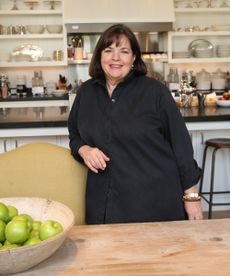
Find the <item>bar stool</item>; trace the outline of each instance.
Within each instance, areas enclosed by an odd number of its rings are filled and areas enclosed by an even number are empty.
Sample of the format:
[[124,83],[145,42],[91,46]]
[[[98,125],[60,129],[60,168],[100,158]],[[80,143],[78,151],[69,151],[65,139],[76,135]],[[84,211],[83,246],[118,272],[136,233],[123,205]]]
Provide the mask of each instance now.
[[[214,188],[214,184],[215,166],[215,161],[216,153],[219,149],[230,148],[230,138],[216,138],[214,139],[209,139],[205,141],[205,147],[203,156],[202,167],[202,175],[201,175],[199,191],[201,197],[207,202],[209,207],[208,210],[208,219],[212,219],[212,207],[215,206],[221,205],[223,206],[230,205],[230,202],[220,203],[214,203],[213,200],[213,196],[217,194],[230,194],[230,187],[229,190],[220,191],[216,191]],[[204,192],[203,189],[203,183],[205,167],[206,160],[207,150],[209,147],[213,148],[211,162],[211,174],[209,192]]]

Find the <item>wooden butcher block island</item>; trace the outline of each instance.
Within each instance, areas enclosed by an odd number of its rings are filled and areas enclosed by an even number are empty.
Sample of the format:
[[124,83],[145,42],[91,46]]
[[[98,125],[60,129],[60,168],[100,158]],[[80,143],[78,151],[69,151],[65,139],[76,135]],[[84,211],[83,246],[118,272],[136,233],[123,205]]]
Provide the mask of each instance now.
[[215,275],[230,275],[230,219],[221,219],[217,220],[188,221],[174,222],[121,224],[74,226],[70,232],[68,237],[61,248],[51,257],[47,260],[26,272],[21,273],[17,275],[44,275],[48,276],[77,275],[104,275],[108,276],[123,275],[155,275],[160,276],[189,275],[193,276],[200,275],[206,276]]

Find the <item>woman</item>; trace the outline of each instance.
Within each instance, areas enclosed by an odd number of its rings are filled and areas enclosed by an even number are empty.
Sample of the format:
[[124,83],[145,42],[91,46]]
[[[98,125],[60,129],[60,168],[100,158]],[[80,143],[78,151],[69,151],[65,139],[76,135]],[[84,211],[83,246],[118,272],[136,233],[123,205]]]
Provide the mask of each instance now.
[[79,90],[71,111],[68,122],[71,152],[76,159],[83,162],[89,168],[87,181],[86,200],[86,222],[90,224],[161,221],[192,219],[202,219],[201,205],[196,186],[200,176],[200,170],[193,158],[193,151],[189,135],[179,111],[168,89],[161,83],[156,80],[146,76],[146,66],[142,60],[139,46],[135,36],[128,27],[119,24],[110,27],[101,36],[96,46],[89,69],[89,73],[92,78],[83,83]]

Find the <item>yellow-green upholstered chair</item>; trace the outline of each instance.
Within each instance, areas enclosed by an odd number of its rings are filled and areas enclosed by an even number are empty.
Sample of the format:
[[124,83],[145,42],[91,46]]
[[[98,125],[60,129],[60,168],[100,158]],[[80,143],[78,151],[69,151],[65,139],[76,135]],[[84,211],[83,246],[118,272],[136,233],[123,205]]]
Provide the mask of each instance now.
[[5,153],[0,153],[0,197],[17,197],[21,196],[25,197],[29,196],[46,198],[62,202],[72,209],[75,215],[75,224],[85,224],[85,193],[87,168],[72,158],[69,149],[52,144],[40,142],[33,143],[27,144]]

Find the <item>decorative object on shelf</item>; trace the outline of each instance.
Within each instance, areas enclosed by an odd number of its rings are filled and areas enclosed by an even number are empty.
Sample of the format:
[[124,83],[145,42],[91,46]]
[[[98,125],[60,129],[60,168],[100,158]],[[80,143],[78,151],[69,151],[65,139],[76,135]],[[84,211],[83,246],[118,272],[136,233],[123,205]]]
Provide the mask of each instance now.
[[17,5],[17,0],[13,0],[13,6],[11,10],[19,10],[18,6]]
[[30,10],[34,10],[34,8],[39,2],[35,0],[36,1],[29,0],[31,1],[24,1],[24,3],[28,5],[30,9]]
[[191,56],[199,58],[206,58],[213,57],[214,51],[214,47],[211,42],[207,41],[209,40],[201,39],[196,39],[191,42],[188,47],[188,51],[190,52]]
[[61,33],[63,29],[63,26],[61,24],[57,24],[55,25],[46,25],[46,29],[48,32],[49,33],[54,33],[52,34],[56,33],[54,34]]
[[192,106],[193,96],[195,90],[196,82],[194,74],[193,76],[193,71],[186,72],[186,70],[185,69],[182,73],[181,79],[180,82],[180,90],[179,88],[181,106],[186,107],[190,107]]
[[39,47],[35,45],[28,44],[26,45],[22,45],[17,47],[12,51],[11,56],[15,61],[39,61],[39,60],[43,55],[43,50]]
[[54,50],[53,53],[53,60],[56,61],[62,61],[63,59],[63,51],[61,50]]
[[43,33],[45,29],[44,25],[27,25],[26,27],[29,33],[32,34],[41,34]]
[[49,1],[42,1],[49,4],[50,4],[50,8],[51,10],[55,10],[56,4],[58,4],[62,1],[58,1],[54,0],[56,1],[51,0]]

